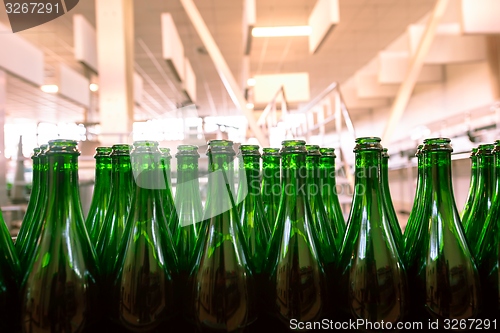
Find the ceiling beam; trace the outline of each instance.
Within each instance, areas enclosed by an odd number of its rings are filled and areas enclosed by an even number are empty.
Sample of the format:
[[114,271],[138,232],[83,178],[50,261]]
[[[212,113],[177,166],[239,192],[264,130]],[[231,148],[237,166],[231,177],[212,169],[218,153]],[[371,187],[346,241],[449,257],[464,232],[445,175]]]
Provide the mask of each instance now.
[[234,77],[217,45],[196,6],[192,0],[181,0],[181,3],[209,54],[223,83],[233,102],[237,108],[241,110],[246,117],[250,128],[261,146],[266,147],[269,145],[269,140],[258,125],[252,110],[247,108],[244,94]]
[[435,36],[438,25],[447,8],[449,0],[437,0],[435,6],[427,23],[426,28],[415,53],[411,60],[410,66],[407,72],[404,80],[400,86],[391,108],[391,113],[383,133],[382,142],[386,145],[389,143],[398,123],[402,117],[410,98],[424,62]]

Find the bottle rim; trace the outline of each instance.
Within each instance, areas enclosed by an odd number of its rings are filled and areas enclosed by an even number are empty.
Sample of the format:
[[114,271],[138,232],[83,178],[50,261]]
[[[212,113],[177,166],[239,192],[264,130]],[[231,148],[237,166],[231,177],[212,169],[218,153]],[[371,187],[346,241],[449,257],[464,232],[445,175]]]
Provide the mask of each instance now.
[[494,152],[493,151],[495,147],[495,145],[493,144],[480,144],[477,149],[476,156],[479,155],[493,155]]
[[424,146],[422,150],[425,151],[448,151],[452,153],[453,149],[450,143],[451,143],[451,139],[447,138],[432,138],[428,139],[424,139]]
[[336,158],[335,149],[336,148],[330,147],[322,147],[319,149],[322,156],[325,157],[331,157]]
[[116,156],[130,156],[131,146],[127,144],[116,144],[111,147],[112,149],[112,151],[110,155],[111,157]]
[[142,140],[140,141],[135,141],[132,148],[130,152],[130,155],[143,154],[156,154],[160,156],[162,154],[158,148],[159,144],[157,141],[152,141]]
[[321,156],[320,149],[319,145],[306,145],[306,149],[308,157],[309,156]]
[[175,156],[177,157],[182,156],[189,156],[200,157],[200,155],[198,152],[199,147],[195,145],[180,145],[177,147],[178,151]]
[[306,148],[305,146],[306,142],[303,140],[285,140],[283,141],[282,142],[282,147],[280,151],[281,154],[302,153],[307,154]]
[[353,151],[356,153],[356,152],[373,150],[374,151],[382,151],[383,148],[380,142],[381,142],[381,138],[379,137],[363,137],[359,138],[356,138],[355,143],[356,141],[356,144]]
[[218,140],[212,140],[208,141],[208,147],[206,153],[206,155],[215,154],[224,154],[235,155],[235,152],[233,148],[233,141],[229,140],[222,140],[216,139]]
[[279,157],[280,155],[280,148],[269,147],[265,147],[264,149],[263,147],[263,152],[262,156],[274,156]]
[[94,156],[94,158],[105,157],[110,157],[111,154],[113,150],[112,147],[96,147],[96,152]]
[[42,150],[41,149],[40,147],[35,147],[33,150],[33,152],[31,156],[31,160],[32,159],[34,160],[39,158]]
[[258,145],[240,145],[240,154],[244,156],[261,156]]
[[49,140],[48,145],[48,149],[46,150],[46,154],[48,155],[59,154],[69,154],[80,155],[80,151],[78,149],[78,144],[76,140],[62,139],[56,139],[54,140]]

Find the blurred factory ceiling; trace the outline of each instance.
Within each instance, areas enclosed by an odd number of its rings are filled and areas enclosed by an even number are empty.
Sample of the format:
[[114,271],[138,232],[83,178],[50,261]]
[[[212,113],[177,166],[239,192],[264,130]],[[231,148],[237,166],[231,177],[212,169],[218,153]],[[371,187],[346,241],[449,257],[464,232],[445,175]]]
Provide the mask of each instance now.
[[[333,81],[344,82],[388,45],[404,32],[408,25],[419,20],[432,9],[435,0],[339,0],[340,22],[327,37],[317,53],[310,55],[308,45],[308,37],[252,38],[249,75],[308,72],[310,83],[310,96],[315,97]],[[135,0],[134,5],[135,49],[135,69],[144,79],[143,105],[136,107],[136,119],[145,119],[171,111],[173,105],[182,105],[186,98],[162,56],[161,27],[161,13],[171,13],[183,43],[185,54],[190,61],[197,78],[197,105],[200,116],[239,114],[222,83],[213,63],[195,29],[191,23],[179,0]],[[45,53],[45,76],[48,84],[59,63],[63,62],[86,76],[84,66],[75,60],[73,52],[73,14],[83,14],[90,23],[95,26],[95,1],[83,0],[67,14],[43,25],[18,33]],[[25,119],[32,121],[61,122],[85,121],[85,109],[59,96],[41,92],[39,88],[9,75],[7,97],[7,121],[15,122]],[[243,85],[244,40],[243,35],[243,0],[194,0],[196,5],[237,81]],[[256,26],[306,25],[316,0],[256,0]],[[0,22],[8,24],[6,13],[0,10]]]

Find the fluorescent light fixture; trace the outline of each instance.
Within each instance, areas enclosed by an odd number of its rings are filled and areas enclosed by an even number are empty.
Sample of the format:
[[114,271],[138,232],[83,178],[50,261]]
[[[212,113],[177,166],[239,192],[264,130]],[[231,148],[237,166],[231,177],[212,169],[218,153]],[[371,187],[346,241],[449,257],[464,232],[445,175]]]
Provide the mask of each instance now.
[[59,87],[56,85],[43,85],[40,87],[43,92],[50,93],[57,93],[59,91]]
[[99,88],[99,86],[97,84],[93,83],[89,85],[89,87],[90,91],[95,92],[97,92]]
[[248,79],[247,80],[247,86],[251,87],[255,86],[256,82],[255,78],[250,78]]
[[275,27],[254,27],[252,30],[252,37],[277,37],[298,36],[309,36],[312,32],[312,28],[309,26],[279,26]]
[[253,109],[254,108],[254,104],[252,103],[247,103],[246,106],[248,109]]

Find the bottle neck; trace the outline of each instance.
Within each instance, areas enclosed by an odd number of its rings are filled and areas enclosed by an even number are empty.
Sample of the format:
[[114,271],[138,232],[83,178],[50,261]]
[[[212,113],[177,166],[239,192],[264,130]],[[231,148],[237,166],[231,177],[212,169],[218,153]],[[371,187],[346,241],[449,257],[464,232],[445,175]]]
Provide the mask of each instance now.
[[112,159],[112,176],[111,174],[113,188],[119,188],[125,185],[130,186],[132,181],[132,173],[130,157],[131,156],[125,155],[123,156],[113,156]]
[[32,168],[33,172],[32,183],[32,190],[31,195],[35,194],[39,192],[41,169],[40,157],[36,156],[32,157]]
[[275,187],[280,185],[280,165],[281,157],[275,156],[268,156],[262,155],[262,193],[264,197],[271,196],[274,192],[274,195],[280,195],[280,191],[273,191]]
[[336,184],[336,180],[335,173],[336,169],[335,162],[335,158],[330,156],[324,156],[320,158],[319,171],[320,178],[321,182],[323,185],[328,184],[334,188]]
[[289,195],[296,196],[306,196],[305,188],[307,176],[306,157],[306,153],[291,153],[287,154],[283,154],[282,159],[282,197],[289,196]]
[[161,157],[160,162],[160,166],[159,164],[160,169],[162,169],[169,187],[170,189],[171,185],[171,158],[163,157]]
[[244,175],[239,177],[239,184],[238,188],[245,189],[248,194],[253,196],[260,195],[260,177],[259,173],[260,163],[260,156],[242,156],[242,162],[240,165],[240,174]]
[[494,155],[479,155],[478,158],[477,169],[478,181],[485,186],[489,187],[493,183],[494,177],[494,165],[495,167]]
[[48,181],[49,205],[55,205],[59,206],[59,203],[66,202],[78,202],[78,206],[80,202],[78,175],[78,156],[74,154],[54,154],[48,156]]
[[494,161],[494,169],[495,189],[495,193],[498,193],[500,190],[500,152],[495,152]]
[[382,186],[385,188],[383,189],[387,189],[389,188],[388,175],[388,158],[386,157],[382,157],[381,160],[381,176]]
[[45,195],[45,191],[42,191],[42,189],[46,189],[48,177],[49,164],[48,163],[48,157],[45,155],[43,155],[39,157],[39,183],[41,187],[40,193],[41,191],[42,195]]
[[433,192],[439,191],[442,195],[449,196],[453,196],[453,191],[451,177],[451,151],[437,150],[439,151],[427,151],[424,155],[424,167],[426,186],[431,186]]
[[310,185],[317,186],[319,183],[319,160],[320,156],[318,155],[308,155],[306,158],[307,177],[307,181]]
[[355,190],[354,195],[355,197],[363,194],[364,193],[370,193],[367,191],[379,191],[380,187],[381,167],[381,152],[377,150],[369,150],[363,151],[357,153],[355,160],[356,165],[355,180]]
[[[471,156],[471,168],[473,172],[476,170],[478,166],[478,158],[475,154],[474,156]],[[475,176],[474,173],[473,174],[473,176]]]
[[232,156],[226,153],[209,153],[209,180],[208,185],[213,191],[220,192],[230,191],[231,194],[234,193],[234,165],[232,161]]
[[179,156],[177,159],[177,183],[178,185],[182,184],[186,182],[190,182],[194,180],[198,183],[198,157],[194,156]]
[[278,180],[279,178],[280,163],[281,157],[277,156],[267,156],[263,155],[262,158],[262,166],[263,178],[270,179],[272,178],[275,179],[276,171],[278,172]]
[[96,187],[101,186],[101,184],[104,186],[108,186],[110,182],[110,177],[112,168],[111,159],[110,157],[97,157],[96,160],[95,181],[95,185]]
[[[418,155],[417,160],[417,179],[416,192],[416,196],[420,195],[422,193],[420,193],[422,189],[424,181],[424,173],[425,175],[424,168],[424,154],[423,152]],[[417,199],[416,197],[415,200]]]
[[140,193],[158,190],[165,190],[166,183],[164,169],[162,168],[163,162],[157,159],[157,154],[145,153],[137,153],[131,158],[132,164],[133,177],[136,187],[136,193]]

